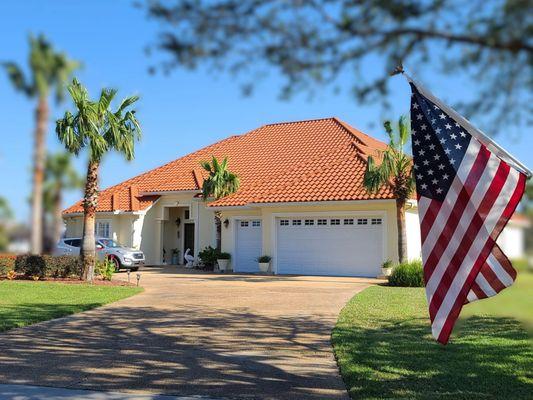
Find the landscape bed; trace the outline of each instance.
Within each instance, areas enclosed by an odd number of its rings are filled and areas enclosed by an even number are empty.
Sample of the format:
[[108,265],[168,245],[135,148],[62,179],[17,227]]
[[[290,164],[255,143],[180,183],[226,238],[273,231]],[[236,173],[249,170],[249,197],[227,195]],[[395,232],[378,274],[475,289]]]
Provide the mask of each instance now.
[[128,286],[116,286],[46,282],[14,281],[0,281],[0,332],[19,327],[84,311],[128,297],[141,292],[143,288]]
[[355,399],[493,399],[504,397],[508,399],[530,399],[533,392],[533,348],[531,336],[533,300],[530,294],[533,289],[533,274],[521,266],[518,279],[514,286],[494,298],[466,306],[448,345],[443,346],[435,342],[431,335],[424,289],[381,286],[370,287],[352,298],[342,311],[332,334],[332,342],[341,373],[351,397]]

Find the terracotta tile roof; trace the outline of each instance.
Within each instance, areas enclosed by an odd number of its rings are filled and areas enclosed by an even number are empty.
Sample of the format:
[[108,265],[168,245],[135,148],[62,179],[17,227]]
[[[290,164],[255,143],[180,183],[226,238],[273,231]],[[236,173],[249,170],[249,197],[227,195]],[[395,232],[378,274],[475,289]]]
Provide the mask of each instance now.
[[[321,119],[273,124],[266,125],[239,136],[233,136],[102,191],[97,211],[104,211],[145,209],[157,199],[156,192],[191,190],[200,190],[205,174],[199,165],[199,161],[208,160],[213,156],[220,159],[227,156],[229,161],[229,169],[240,177],[241,187],[237,193],[209,204],[213,206],[238,206],[255,203],[326,201],[339,200],[392,199],[393,195],[388,187],[375,194],[369,194],[362,185],[367,156],[374,155],[386,148],[386,144],[370,137],[336,118]],[[81,201],[64,211],[68,213],[82,211]]]

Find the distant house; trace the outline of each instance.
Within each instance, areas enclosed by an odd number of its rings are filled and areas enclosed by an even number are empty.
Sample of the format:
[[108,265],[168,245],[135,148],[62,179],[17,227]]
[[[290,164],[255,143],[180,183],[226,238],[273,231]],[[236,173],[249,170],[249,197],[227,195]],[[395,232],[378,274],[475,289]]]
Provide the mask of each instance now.
[[525,215],[516,213],[509,221],[506,227],[498,239],[497,243],[507,256],[511,259],[525,258],[525,230],[530,226],[530,222]]
[[[386,148],[386,144],[363,133],[336,118],[328,118],[266,125],[239,136],[233,136],[109,188],[101,192],[96,223],[97,235],[113,238],[124,244],[144,251],[150,264],[169,262],[172,249],[177,249],[182,256],[188,247],[195,255],[206,246],[214,246],[216,241],[214,211],[222,212],[222,248],[232,255],[231,263],[234,272],[258,272],[257,256],[270,254],[274,273],[281,274],[336,275],[343,276],[378,276],[382,262],[388,259],[398,260],[395,200],[390,189],[385,187],[377,194],[369,194],[362,185],[368,156]],[[229,159],[229,169],[240,177],[241,187],[237,193],[217,201],[205,203],[200,196],[204,174],[199,161],[210,160],[212,156]],[[420,237],[416,200],[408,203],[406,214],[409,259],[420,257]],[[82,201],[64,211],[68,237],[76,237],[82,234]]]

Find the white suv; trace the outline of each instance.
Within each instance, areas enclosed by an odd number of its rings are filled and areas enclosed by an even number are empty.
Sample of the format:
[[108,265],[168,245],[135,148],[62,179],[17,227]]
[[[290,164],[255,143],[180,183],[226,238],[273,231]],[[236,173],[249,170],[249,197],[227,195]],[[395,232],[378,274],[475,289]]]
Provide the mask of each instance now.
[[[138,270],[140,266],[143,266],[145,262],[144,252],[126,247],[111,239],[105,238],[96,238],[96,251],[98,260],[103,260],[107,259],[114,263],[117,271],[122,268],[134,271]],[[56,255],[70,255],[75,256],[80,254],[81,240],[80,238],[62,238],[59,242],[54,253]]]

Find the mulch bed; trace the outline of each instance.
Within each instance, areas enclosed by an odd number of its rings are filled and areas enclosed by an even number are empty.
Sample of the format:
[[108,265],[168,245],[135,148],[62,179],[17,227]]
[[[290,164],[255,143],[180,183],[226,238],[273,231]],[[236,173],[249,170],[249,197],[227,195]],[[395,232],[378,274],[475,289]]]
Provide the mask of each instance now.
[[[118,280],[107,281],[100,278],[95,278],[92,285],[103,286],[136,286],[136,284],[134,283]],[[68,284],[87,284],[87,282],[76,278],[56,278],[48,277],[46,278],[40,279],[34,282],[54,282]],[[28,277],[22,276],[18,276],[13,280],[22,281],[35,281]],[[3,277],[0,280],[1,281],[8,280],[7,278]]]

